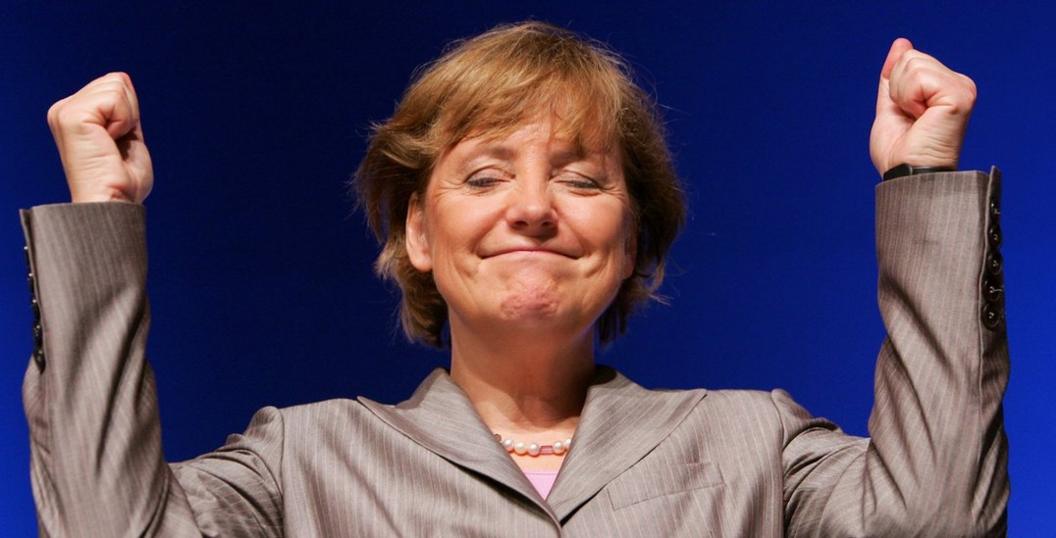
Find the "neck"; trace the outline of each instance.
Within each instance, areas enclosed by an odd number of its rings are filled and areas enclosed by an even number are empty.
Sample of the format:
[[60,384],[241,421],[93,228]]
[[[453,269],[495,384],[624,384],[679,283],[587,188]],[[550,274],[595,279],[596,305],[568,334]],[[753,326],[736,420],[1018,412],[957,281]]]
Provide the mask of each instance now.
[[594,373],[592,333],[588,330],[574,337],[565,338],[527,334],[505,334],[500,337],[480,338],[480,332],[467,330],[452,318],[452,350],[451,377],[465,393],[486,425],[494,431],[506,435],[529,436],[543,434],[560,438],[572,436],[580,416],[588,388]]

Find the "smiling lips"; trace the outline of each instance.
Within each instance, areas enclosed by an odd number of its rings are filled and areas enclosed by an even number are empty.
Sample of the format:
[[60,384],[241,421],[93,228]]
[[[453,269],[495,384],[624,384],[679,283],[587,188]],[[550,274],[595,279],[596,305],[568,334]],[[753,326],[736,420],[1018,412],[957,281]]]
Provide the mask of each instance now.
[[512,248],[501,249],[482,257],[485,258],[489,258],[507,254],[550,254],[557,255],[569,258],[574,258],[574,256],[553,249],[540,247],[510,247]]

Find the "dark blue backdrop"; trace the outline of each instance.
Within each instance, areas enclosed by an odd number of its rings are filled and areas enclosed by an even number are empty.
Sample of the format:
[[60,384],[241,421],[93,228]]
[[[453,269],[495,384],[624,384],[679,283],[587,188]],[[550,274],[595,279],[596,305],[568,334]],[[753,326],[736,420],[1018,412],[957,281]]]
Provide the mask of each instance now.
[[20,2],[0,8],[0,214],[7,218],[0,230],[0,462],[3,535],[31,536],[35,526],[28,474],[28,435],[18,393],[33,339],[16,209],[68,199],[60,164],[43,117],[49,105],[111,69],[129,71],[139,92],[147,141],[154,160],[157,186],[149,199],[150,286],[154,315],[149,351],[159,382],[166,455],[176,461],[217,447],[228,433],[242,430],[255,408],[362,394],[389,402],[403,398],[432,367],[446,363],[445,355],[406,344],[394,327],[395,296],[369,270],[376,248],[346,194],[346,180],[362,155],[367,124],[389,116],[414,67],[437,56],[446,41],[482,31],[496,23],[532,17],[562,24],[611,44],[634,63],[664,106],[679,167],[689,186],[692,216],[672,255],[673,270],[665,288],[673,305],[651,307],[632,322],[630,333],[600,357],[646,386],[786,388],[814,413],[828,416],[855,434],[863,434],[872,398],[873,362],[884,332],[877,310],[872,190],[877,178],[866,153],[878,72],[892,38],[902,35],[976,81],[981,92],[961,163],[966,167],[1002,166],[1008,323],[1014,365],[1005,411],[1011,445],[1012,535],[1050,534],[1055,468],[1052,457],[1056,415],[1047,392],[1053,381],[1053,314],[1056,301],[1053,195],[1054,8],[950,8],[919,3],[798,7],[735,3],[690,8],[557,2],[505,8],[491,1],[431,7],[391,0],[369,6],[219,7],[210,2],[185,2],[150,8],[129,5]]

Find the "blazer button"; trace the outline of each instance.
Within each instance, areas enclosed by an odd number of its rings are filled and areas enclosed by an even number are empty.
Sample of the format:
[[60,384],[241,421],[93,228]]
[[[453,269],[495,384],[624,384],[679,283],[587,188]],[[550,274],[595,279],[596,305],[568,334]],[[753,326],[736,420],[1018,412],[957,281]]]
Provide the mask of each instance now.
[[988,274],[998,276],[1002,270],[1003,261],[1001,253],[996,250],[991,250],[987,255],[985,263],[985,269]]
[[983,288],[984,295],[986,300],[993,303],[997,303],[1002,299],[1003,293],[1003,288],[999,286],[1000,282],[999,280],[984,279]]
[[39,365],[37,366],[43,367],[45,362],[44,352],[42,348],[39,348],[34,351],[33,356],[34,361]]
[[990,199],[989,204],[989,212],[994,221],[995,220],[1000,217],[1001,211],[1000,213],[1000,208],[998,202],[994,199]]
[[994,222],[990,227],[988,231],[988,238],[989,244],[993,249],[999,246],[1001,242],[1001,232],[1000,227],[998,223]]
[[1000,308],[994,303],[988,303],[990,302],[984,304],[982,311],[982,322],[989,330],[995,330],[1002,325],[1003,318],[1003,313]]

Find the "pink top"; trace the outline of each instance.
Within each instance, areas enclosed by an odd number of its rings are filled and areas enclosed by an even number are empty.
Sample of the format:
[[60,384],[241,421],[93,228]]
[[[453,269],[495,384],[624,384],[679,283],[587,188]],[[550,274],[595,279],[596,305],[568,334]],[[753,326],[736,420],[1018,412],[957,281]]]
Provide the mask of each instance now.
[[558,471],[524,471],[526,476],[534,487],[544,499],[546,499],[557,477]]

